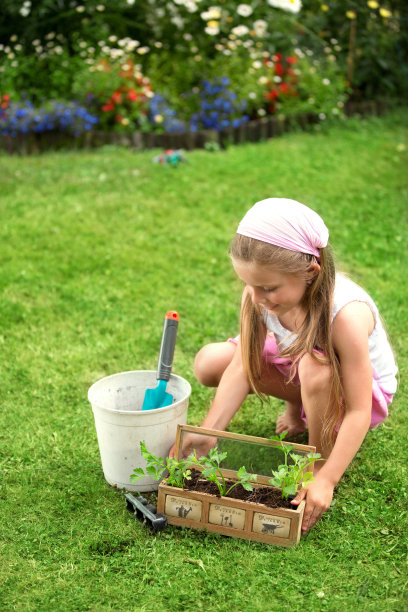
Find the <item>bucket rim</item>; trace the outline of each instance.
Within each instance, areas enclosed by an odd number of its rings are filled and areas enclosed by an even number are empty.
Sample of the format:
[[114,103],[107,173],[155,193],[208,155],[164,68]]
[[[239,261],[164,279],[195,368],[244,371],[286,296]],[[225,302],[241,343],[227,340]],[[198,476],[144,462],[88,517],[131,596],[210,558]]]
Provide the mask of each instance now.
[[121,375],[132,374],[142,374],[151,373],[156,374],[158,370],[132,370],[130,371],[118,372],[102,378],[94,382],[88,390],[88,395],[87,393],[88,400],[91,404],[93,412],[96,407],[100,410],[104,410],[110,413],[117,414],[131,415],[136,413],[146,417],[153,412],[156,414],[163,413],[172,409],[180,402],[184,401],[190,397],[192,391],[191,384],[184,378],[178,375],[171,373],[170,378],[181,380],[187,385],[187,394],[181,399],[176,402],[162,408],[157,408],[150,410],[134,410],[134,411],[114,409],[99,405],[96,404],[91,398],[97,386],[102,382],[116,377]]

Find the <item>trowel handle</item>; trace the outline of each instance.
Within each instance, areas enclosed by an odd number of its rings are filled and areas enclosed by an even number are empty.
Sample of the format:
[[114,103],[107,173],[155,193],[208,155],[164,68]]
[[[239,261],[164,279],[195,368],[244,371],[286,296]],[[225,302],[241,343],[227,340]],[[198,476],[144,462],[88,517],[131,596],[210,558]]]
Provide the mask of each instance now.
[[161,343],[157,372],[157,379],[167,381],[169,380],[172,367],[177,333],[179,318],[177,311],[168,311],[165,316],[164,324]]

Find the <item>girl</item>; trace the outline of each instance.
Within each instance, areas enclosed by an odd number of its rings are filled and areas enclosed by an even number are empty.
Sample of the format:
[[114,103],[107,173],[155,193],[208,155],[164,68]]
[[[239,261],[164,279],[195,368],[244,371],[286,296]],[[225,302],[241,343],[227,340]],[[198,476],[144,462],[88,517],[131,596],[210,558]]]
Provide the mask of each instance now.
[[[286,401],[286,412],[277,419],[277,434],[287,430],[289,437],[308,428],[309,441],[326,460],[315,465],[315,480],[299,493],[292,503],[297,505],[306,497],[302,533],[307,532],[330,506],[334,488],[360,447],[368,430],[384,420],[396,389],[396,367],[393,355],[376,306],[368,294],[346,277],[336,274],[328,240],[328,230],[319,215],[306,206],[290,199],[270,198],[257,203],[245,215],[231,244],[230,254],[235,272],[245,285],[242,302],[240,336],[227,342],[208,345],[201,349],[195,359],[195,375],[203,385],[219,387],[202,427],[224,430],[249,393],[253,391],[262,396],[270,395]],[[187,455],[198,442],[191,436],[184,441],[183,452]]]

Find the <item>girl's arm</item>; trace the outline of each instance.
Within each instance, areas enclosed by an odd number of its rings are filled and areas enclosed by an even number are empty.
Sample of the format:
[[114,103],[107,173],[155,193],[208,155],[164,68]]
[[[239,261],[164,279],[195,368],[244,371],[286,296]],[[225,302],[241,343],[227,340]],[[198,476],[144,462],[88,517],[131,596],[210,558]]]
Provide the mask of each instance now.
[[[230,363],[225,370],[222,376],[213,401],[201,427],[219,430],[224,430],[240,407],[249,392],[250,387],[242,365],[240,341],[238,343],[234,355]],[[211,447],[217,443],[217,438],[212,438],[198,434],[189,433],[183,437],[182,456],[187,457],[195,450],[199,456],[206,455]],[[173,457],[175,453],[175,445],[169,450],[169,456]]]
[[221,378],[216,394],[209,410],[201,426],[214,429],[224,430],[240,407],[250,391],[250,387],[243,366],[241,354],[241,341],[239,340],[233,357],[230,363],[225,370]]
[[372,397],[372,368],[369,355],[368,338],[372,331],[374,326],[373,316],[367,304],[360,302],[353,302],[342,309],[337,316],[333,324],[333,343],[340,360],[343,390],[345,401],[345,414],[334,445],[327,460],[318,471],[315,479],[302,493],[299,500],[307,496],[307,501],[302,529],[305,533],[330,506],[334,488],[359,449],[369,428],[371,419]]

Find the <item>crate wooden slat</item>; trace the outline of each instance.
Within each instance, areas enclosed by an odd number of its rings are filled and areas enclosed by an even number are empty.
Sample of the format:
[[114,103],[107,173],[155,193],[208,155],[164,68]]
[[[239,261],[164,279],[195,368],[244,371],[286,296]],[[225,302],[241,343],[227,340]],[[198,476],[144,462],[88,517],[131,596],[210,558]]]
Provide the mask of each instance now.
[[[264,505],[225,497],[218,497],[214,495],[168,486],[164,480],[159,486],[158,495],[157,512],[167,515],[168,524],[197,529],[205,529],[210,532],[218,533],[223,535],[287,547],[293,546],[299,542],[305,502],[301,502],[298,507],[292,510],[284,508],[270,508]],[[188,518],[193,508],[197,511],[200,507],[199,516],[195,514],[194,519]],[[221,524],[217,524],[214,519],[218,514],[221,518]],[[279,529],[283,530],[281,535],[274,535]]]

